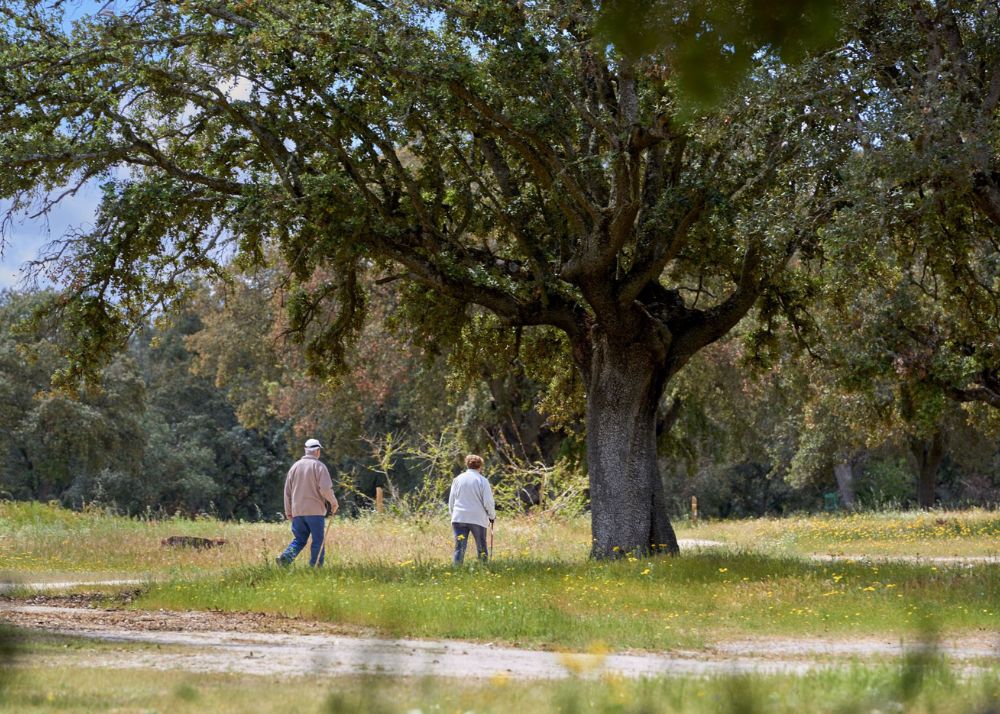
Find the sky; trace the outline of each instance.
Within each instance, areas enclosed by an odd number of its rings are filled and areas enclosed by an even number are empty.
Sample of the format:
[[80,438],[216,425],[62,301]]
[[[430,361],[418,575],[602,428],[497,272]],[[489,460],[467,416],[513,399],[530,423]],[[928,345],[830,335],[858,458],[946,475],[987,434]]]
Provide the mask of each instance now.
[[[65,199],[51,212],[47,219],[42,218],[31,220],[22,215],[17,217],[12,226],[8,226],[3,236],[3,250],[0,259],[0,289],[20,287],[25,275],[23,268],[25,263],[37,257],[40,249],[52,240],[64,234],[67,230],[92,225],[99,197],[99,189],[96,184],[83,188],[76,197]],[[107,5],[110,11],[120,2],[96,2],[89,0],[71,0],[67,5],[67,20],[71,21],[87,14],[95,13]],[[11,202],[0,199],[0,216],[5,215]]]
[[[0,289],[21,287],[26,274],[23,268],[26,262],[36,258],[41,248],[51,241],[65,234],[69,229],[92,226],[99,197],[99,188],[94,185],[85,187],[76,197],[64,199],[50,214],[48,218],[26,219],[22,216],[5,232],[3,253],[0,263]],[[0,200],[0,212],[6,213],[10,205],[8,201]]]

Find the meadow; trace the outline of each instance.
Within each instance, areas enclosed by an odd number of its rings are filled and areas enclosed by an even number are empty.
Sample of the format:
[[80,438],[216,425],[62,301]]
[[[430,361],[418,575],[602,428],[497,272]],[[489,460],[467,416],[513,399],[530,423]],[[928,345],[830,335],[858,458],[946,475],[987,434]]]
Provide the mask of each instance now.
[[[1000,564],[894,560],[889,557],[924,555],[997,555],[1000,514],[988,511],[805,516],[782,519],[677,524],[679,538],[722,543],[712,547],[688,547],[680,558],[623,558],[613,563],[588,560],[589,525],[585,518],[503,517],[498,521],[493,562],[450,566],[451,533],[446,520],[377,515],[333,521],[327,567],[314,571],[300,561],[287,570],[272,563],[289,538],[287,524],[221,522],[210,518],[128,519],[97,510],[73,512],[46,504],[1,502],[0,507],[0,579],[29,582],[131,577],[148,581],[126,602],[112,596],[116,589],[81,586],[76,590],[106,590],[110,607],[251,611],[335,623],[346,633],[479,640],[534,648],[597,652],[697,648],[717,642],[779,636],[844,640],[877,636],[896,641],[927,637],[996,639],[1000,617]],[[88,666],[88,656],[143,647],[38,635],[18,635],[20,663],[0,685],[1,711],[282,711],[308,693],[296,710],[307,712],[557,711],[561,712],[882,711],[943,712],[988,711],[1000,691],[995,660],[980,661],[976,675],[963,674],[935,655],[925,662],[865,660],[800,674],[673,678],[641,680],[574,678],[565,682],[481,681],[349,676],[300,678],[103,669]],[[224,546],[205,550],[165,547],[160,541],[172,534],[227,539]],[[807,556],[845,552],[843,560],[819,561]]]
[[[951,635],[995,631],[1000,620],[1000,563],[967,565],[854,558],[823,562],[799,556],[868,544],[865,556],[923,554],[936,539],[946,541],[949,554],[996,554],[1000,540],[1000,513],[986,511],[829,516],[678,525],[679,537],[724,541],[725,547],[689,548],[681,558],[623,558],[613,563],[587,560],[588,528],[587,520],[521,516],[498,521],[493,562],[453,568],[450,563],[450,534],[447,522],[378,515],[333,521],[327,567],[316,572],[304,566],[304,556],[288,571],[272,564],[289,538],[286,524],[229,523],[206,519],[129,520],[98,511],[75,513],[44,504],[0,503],[0,559],[11,580],[119,577],[150,579],[130,607],[264,612],[333,622],[361,631],[421,637],[467,638],[537,647],[599,647],[655,650],[765,634],[825,636],[878,635],[904,636],[928,624]],[[227,538],[225,546],[206,550],[163,547],[159,541],[170,534]]]
[[[284,548],[290,538],[287,524],[228,522],[209,517],[156,519],[124,518],[96,509],[77,512],[42,503],[0,501],[0,569],[15,576],[28,576],[31,580],[136,576],[164,577],[226,571],[230,568],[268,563]],[[930,511],[809,515],[729,521],[675,521],[678,538],[721,542],[730,551],[785,556],[836,554],[871,559],[904,556],[1000,556],[1000,512],[976,509],[965,511]],[[410,561],[448,563],[451,555],[451,532],[446,516],[434,519],[369,514],[358,519],[336,518],[332,524],[328,563],[345,565],[388,564]],[[584,563],[589,550],[589,521],[586,517],[562,518],[500,514],[495,535],[496,560],[527,559],[565,563]],[[225,547],[205,550],[162,547],[161,540],[175,534],[227,539]]]
[[738,548],[794,555],[815,554],[828,554],[875,558],[884,556],[961,557],[1000,556],[1000,513],[983,509],[973,509],[966,511],[952,511],[867,512],[851,514],[796,515],[790,517],[710,522],[692,527],[686,521],[680,530],[688,537],[717,540]]
[[299,567],[290,572],[271,565],[241,568],[219,576],[153,583],[133,604],[146,609],[205,609],[260,612],[339,623],[362,630],[395,636],[473,639],[537,647],[637,649],[654,650],[705,645],[714,641],[763,635],[864,636],[881,635],[904,637],[929,622],[952,635],[994,630],[1000,620],[1000,564],[973,568],[926,566],[903,563],[819,563],[747,553],[703,551],[677,559],[627,559],[612,563],[569,563],[521,558],[455,569],[445,564],[414,561],[357,565],[334,564],[317,572]]
[[[0,501],[0,568],[13,576],[39,580],[96,579],[108,577],[163,577],[222,572],[230,568],[271,562],[291,540],[287,523],[245,523],[220,521],[210,517],[154,519],[122,518],[97,509],[77,512],[42,503]],[[336,518],[331,528],[327,560],[332,564],[355,564],[423,559],[447,562],[451,554],[451,529],[446,519],[405,518],[373,515],[356,519]],[[589,523],[582,519],[567,520],[518,518],[508,521],[502,517],[495,536],[497,558],[510,558],[530,554],[541,558],[576,562],[586,559],[589,546]],[[160,540],[173,535],[225,538],[225,547],[209,549],[163,547]]]

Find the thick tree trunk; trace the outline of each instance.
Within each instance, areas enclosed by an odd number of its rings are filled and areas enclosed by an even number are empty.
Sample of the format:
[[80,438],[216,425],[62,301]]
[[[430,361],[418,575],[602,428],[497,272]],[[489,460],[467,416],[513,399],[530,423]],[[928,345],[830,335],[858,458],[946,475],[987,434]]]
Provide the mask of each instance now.
[[845,507],[849,510],[853,510],[855,506],[855,492],[854,485],[853,464],[849,461],[845,461],[834,466],[834,472],[840,497]]
[[656,417],[658,401],[663,391],[666,371],[642,344],[618,345],[601,338],[595,347],[590,365],[586,415],[587,449],[592,515],[592,556],[596,558],[614,558],[629,554],[644,555],[654,552],[675,554],[679,551],[675,534],[667,516],[662,483],[657,467],[656,450]]
[[938,472],[944,456],[944,448],[942,432],[939,428],[929,440],[914,440],[911,445],[918,464],[917,501],[920,508],[930,508],[934,506],[936,501],[936,489]]

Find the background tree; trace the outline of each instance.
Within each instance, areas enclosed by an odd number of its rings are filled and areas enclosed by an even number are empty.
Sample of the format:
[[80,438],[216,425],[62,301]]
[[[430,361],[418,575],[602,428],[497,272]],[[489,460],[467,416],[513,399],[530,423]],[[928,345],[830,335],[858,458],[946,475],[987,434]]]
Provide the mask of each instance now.
[[68,505],[80,505],[91,498],[94,484],[102,472],[112,464],[132,474],[137,473],[143,457],[145,441],[140,420],[145,407],[145,388],[134,362],[126,355],[119,355],[99,374],[99,383],[74,399],[50,389],[51,375],[66,364],[59,351],[59,343],[68,338],[57,324],[40,325],[37,333],[16,330],[45,297],[40,294],[19,294],[5,292],[0,295],[0,453],[4,454],[0,489],[10,496],[43,500],[61,499]]
[[206,381],[189,373],[193,357],[184,347],[183,334],[198,328],[197,317],[188,314],[170,329],[145,329],[100,372],[99,382],[73,398],[50,387],[51,375],[66,365],[59,351],[59,341],[67,339],[57,324],[26,330],[23,322],[46,296],[40,294],[4,292],[0,298],[0,453],[4,454],[0,471],[0,493],[5,497],[58,501],[77,508],[89,503],[113,507],[127,513],[191,513],[212,512],[223,517],[258,519],[281,511],[281,489],[289,455],[285,433],[279,428],[266,433],[241,427],[223,394]]
[[[677,498],[672,511],[684,513],[690,508],[690,496],[697,496],[699,511],[703,517],[754,517],[815,508],[821,493],[813,480],[791,483],[790,466],[801,432],[803,397],[802,385],[792,380],[786,364],[764,367],[753,362],[747,351],[748,331],[740,329],[699,353],[671,387],[674,404],[679,404],[673,426],[661,434],[660,443],[664,472]],[[790,354],[782,356],[791,362]]]
[[[380,477],[372,456],[372,446],[389,436],[417,438],[454,431],[466,450],[552,466],[562,450],[567,433],[539,411],[542,386],[528,376],[524,360],[531,361],[533,374],[558,371],[548,360],[553,350],[535,335],[521,340],[485,313],[476,318],[460,312],[450,318],[448,325],[453,334],[446,338],[439,327],[435,340],[411,338],[412,324],[422,319],[412,300],[398,293],[394,281],[376,285],[367,279],[369,317],[354,343],[345,350],[345,370],[333,378],[311,372],[298,335],[290,328],[284,306],[290,300],[281,270],[271,269],[236,276],[199,292],[193,306],[203,326],[184,340],[195,355],[194,371],[213,380],[234,406],[241,425],[270,431],[277,423],[294,431],[299,441],[316,434],[325,442],[331,468],[353,481],[351,494],[373,499]],[[413,488],[421,474],[400,461],[393,470],[394,488]],[[454,344],[469,344],[467,350],[455,350]]]
[[[267,431],[278,429],[289,432],[294,454],[307,437],[318,436],[327,448],[324,458],[339,478],[352,480],[356,493],[347,494],[348,505],[358,493],[374,499],[377,474],[372,468],[372,443],[391,433],[420,434],[440,433],[455,417],[455,406],[445,389],[444,359],[427,353],[389,328],[395,301],[388,287],[372,286],[369,309],[373,316],[362,328],[354,344],[344,350],[345,369],[334,378],[311,371],[301,341],[290,328],[284,306],[290,300],[280,271],[268,270],[237,277],[201,290],[193,306],[201,320],[201,328],[187,336],[184,341],[195,356],[194,373],[213,381],[234,407],[241,425]],[[415,485],[402,465],[394,476],[403,488]]]
[[225,394],[208,379],[192,372],[194,356],[186,347],[185,338],[201,329],[201,320],[194,312],[183,312],[154,331],[146,330],[133,341],[131,350],[141,365],[148,392],[148,406],[144,421],[148,441],[141,483],[109,479],[103,484],[106,496],[131,512],[160,508],[168,513],[214,513],[222,517],[256,519],[273,517],[283,511],[282,489],[291,454],[286,424],[271,422],[258,429],[241,426]]
[[[933,400],[945,396],[963,403],[980,402],[1000,407],[1000,359],[995,338],[998,329],[1000,237],[1000,20],[996,4],[984,2],[944,3],[887,1],[855,5],[849,30],[857,37],[856,58],[850,65],[859,82],[870,87],[857,125],[859,150],[849,164],[848,205],[839,214],[828,244],[833,265],[852,265],[856,276],[865,278],[872,290],[881,290],[883,340],[898,372]],[[841,300],[841,307],[852,309],[848,295]]]
[[[844,167],[843,202],[825,236],[821,276],[827,312],[816,317],[825,324],[828,361],[840,389],[859,396],[873,417],[861,423],[884,423],[909,450],[917,472],[917,501],[926,508],[935,504],[938,472],[945,455],[945,423],[959,419],[949,401],[1000,405],[996,343],[1000,244],[1000,166],[997,104],[1000,100],[1000,20],[995,3],[953,3],[885,1],[850,3],[845,13],[853,84],[867,88],[856,98],[856,151]],[[871,437],[853,429],[871,446]]]

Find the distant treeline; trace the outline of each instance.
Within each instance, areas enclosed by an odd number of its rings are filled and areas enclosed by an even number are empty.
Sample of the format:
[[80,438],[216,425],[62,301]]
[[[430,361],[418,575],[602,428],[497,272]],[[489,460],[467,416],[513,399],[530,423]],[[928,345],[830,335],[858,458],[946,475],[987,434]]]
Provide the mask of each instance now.
[[58,500],[65,505],[78,508],[88,503],[115,507],[124,513],[213,513],[225,518],[257,519],[271,517],[281,509],[281,481],[289,456],[287,426],[277,421],[264,430],[242,427],[224,393],[207,378],[191,373],[192,354],[185,346],[183,338],[201,328],[197,315],[188,314],[166,329],[145,331],[132,339],[128,351],[118,354],[103,372],[101,386],[73,396],[50,390],[51,375],[61,367],[58,330],[32,332],[17,328],[43,295],[7,293],[0,296],[0,395],[0,449],[4,459],[0,479],[0,496],[16,499]]
[[[309,377],[299,346],[280,335],[280,325],[268,305],[269,287],[242,281],[230,286],[198,289],[180,316],[136,334],[103,372],[101,384],[73,395],[51,389],[51,375],[62,367],[59,324],[30,323],[32,310],[51,293],[10,291],[0,294],[0,498],[54,500],[75,509],[90,504],[133,514],[207,514],[251,520],[280,518],[283,477],[307,433],[329,444],[324,456],[342,482],[348,512],[369,506],[376,484],[411,491],[419,486],[422,472],[402,456],[381,464],[378,445],[388,433],[449,440],[448,448],[479,451],[496,460],[542,463],[582,459],[581,416],[571,393],[557,405],[545,405],[538,382],[513,362],[505,372],[489,361],[459,370],[447,351],[431,353],[395,334],[382,319],[368,328],[349,358],[354,367],[336,383]],[[937,426],[922,435],[850,418],[812,394],[823,374],[805,361],[781,369],[748,367],[738,338],[707,351],[687,369],[662,413],[661,466],[671,511],[684,515],[695,494],[703,517],[750,516],[835,507],[877,508],[921,505],[921,486],[934,494],[930,505],[995,505],[1000,499],[1000,452],[987,420],[978,425],[956,405],[942,410]],[[392,294],[385,292],[375,309],[391,314]]]

